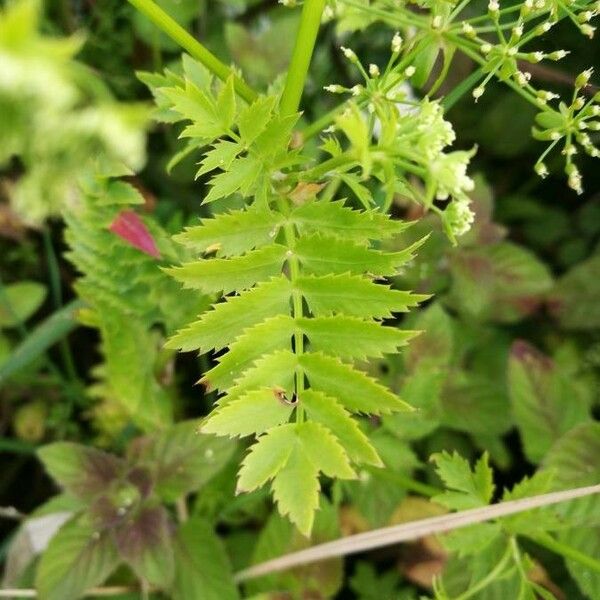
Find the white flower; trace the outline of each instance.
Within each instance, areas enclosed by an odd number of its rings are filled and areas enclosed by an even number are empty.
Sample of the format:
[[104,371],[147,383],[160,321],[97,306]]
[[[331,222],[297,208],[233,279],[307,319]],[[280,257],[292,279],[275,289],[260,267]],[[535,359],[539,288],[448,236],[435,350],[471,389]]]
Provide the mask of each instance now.
[[546,178],[548,175],[548,170],[546,165],[542,162],[539,162],[535,164],[534,169],[537,174],[542,178]]
[[430,172],[437,184],[436,198],[441,200],[452,197],[458,200],[468,200],[466,193],[474,190],[474,182],[467,174],[467,168],[471,157],[475,151],[457,151],[445,154],[440,154],[434,159],[430,165]]
[[475,102],[484,94],[485,90],[484,86],[479,86],[472,90],[472,95],[475,100]]
[[399,54],[401,50],[402,44],[402,38],[399,33],[400,32],[396,32],[393,37],[392,39],[391,46],[392,53],[397,54]]
[[588,85],[590,79],[593,73],[593,69],[589,68],[580,73],[577,77],[575,83],[575,88],[582,88]]
[[380,73],[379,67],[376,64],[372,63],[369,66],[369,73],[371,77],[379,77]]
[[345,56],[350,62],[355,63],[358,61],[358,57],[352,49],[342,46],[341,47],[342,52]]
[[583,194],[582,179],[579,170],[574,165],[570,165],[568,176],[568,184],[570,188],[574,190],[578,194]]
[[415,67],[411,65],[405,69],[405,75],[408,77],[412,77],[416,71],[416,69]]
[[590,38],[590,39],[594,37],[595,29],[595,27],[593,27],[586,23],[580,26],[580,29],[583,34]]
[[465,234],[470,230],[475,219],[475,215],[470,206],[470,201],[468,198],[454,199],[444,211],[444,218],[446,223],[454,235],[454,236],[459,237]]
[[476,34],[475,30],[471,24],[463,20],[462,25],[462,30],[465,35],[469,37],[472,37],[476,35]]

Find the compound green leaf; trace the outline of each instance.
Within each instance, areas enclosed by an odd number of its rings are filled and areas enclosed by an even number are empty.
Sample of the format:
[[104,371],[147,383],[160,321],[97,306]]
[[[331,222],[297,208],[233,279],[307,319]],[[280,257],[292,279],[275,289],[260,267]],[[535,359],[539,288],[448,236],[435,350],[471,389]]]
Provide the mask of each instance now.
[[370,443],[368,438],[360,429],[357,423],[345,409],[333,398],[315,390],[309,389],[303,392],[300,401],[301,405],[306,411],[311,419],[320,423],[332,432],[342,446],[351,460],[358,464],[370,464],[376,466],[384,466],[376,451]]
[[236,111],[236,96],[234,86],[234,76],[230,75],[218,94],[216,103],[218,107],[218,113],[224,130],[229,130],[232,126],[234,122]]
[[368,321],[355,317],[337,315],[329,317],[303,318],[298,320],[298,324],[310,341],[312,350],[346,358],[366,359],[368,357],[381,357],[386,353],[395,353],[399,347],[406,345],[411,338],[415,336],[417,332],[384,326],[380,322]]
[[274,244],[259,249],[253,250],[241,256],[229,258],[200,259],[194,262],[190,262],[178,267],[170,268],[166,270],[187,288],[198,289],[206,293],[212,293],[219,292],[228,293],[235,290],[242,290],[251,287],[258,282],[263,281],[281,273],[287,250],[283,245]]
[[386,239],[399,234],[406,230],[410,225],[409,223],[391,219],[382,212],[373,210],[365,211],[359,211],[346,207],[343,200],[330,202],[320,201],[308,202],[295,209],[289,218],[303,234],[323,233],[350,240],[360,243],[365,243],[371,240]]
[[367,375],[333,357],[327,356],[321,353],[310,353],[299,356],[299,363],[304,369],[312,388],[338,399],[344,407],[353,412],[378,415],[387,414],[393,411],[412,410],[410,406],[405,403],[389,390]]
[[318,277],[310,276],[299,277],[294,284],[306,299],[310,309],[315,316],[319,316],[331,314],[343,314],[365,318],[387,318],[398,312],[406,312],[429,297],[403,291],[393,290],[388,286],[375,283],[363,277],[347,274],[334,275],[330,274]]
[[204,199],[204,203],[209,203],[221,198],[229,196],[239,191],[243,196],[247,195],[248,190],[257,179],[261,169],[261,163],[255,158],[251,156],[245,156],[240,158],[236,158],[231,164],[229,170],[216,175],[210,181],[211,187],[210,191]]
[[221,214],[211,219],[203,219],[200,225],[186,228],[184,232],[173,238],[196,252],[202,252],[215,248],[218,256],[227,256],[238,255],[253,249],[272,243],[282,223],[282,216],[265,208],[252,207],[245,210],[239,210]]
[[289,350],[282,350],[263,357],[255,362],[254,366],[247,370],[237,379],[234,387],[230,389],[227,395],[219,400],[219,405],[224,405],[254,389],[265,387],[272,389],[278,389],[288,397],[292,397],[294,375],[298,360],[297,356]]
[[205,380],[210,382],[210,387],[223,390],[232,386],[235,379],[258,359],[262,356],[278,350],[290,349],[292,336],[294,329],[294,320],[287,314],[267,319],[248,329],[231,344],[226,354],[220,357],[217,365],[206,374]]
[[279,277],[260,283],[255,287],[239,295],[227,297],[224,302],[214,305],[214,309],[203,314],[200,319],[180,331],[167,342],[166,347],[171,348],[178,348],[185,351],[199,349],[204,353],[213,348],[218,349],[224,348],[239,336],[240,332],[261,322],[266,319],[289,311],[291,292],[291,286],[289,280],[284,277]]
[[193,121],[193,124],[185,128],[183,135],[187,137],[192,137],[210,140],[215,139],[226,132],[219,119],[213,101],[205,93],[192,83],[187,80],[185,89],[180,87],[166,88],[161,88],[160,95],[167,98],[171,104],[169,108],[179,114],[181,119]]
[[291,416],[294,406],[283,399],[278,389],[264,388],[251,391],[213,412],[202,426],[202,432],[233,437],[237,436],[241,437],[254,434],[260,434],[276,426],[287,422]]
[[292,425],[295,438],[291,440],[292,449],[285,464],[275,476],[272,486],[274,496],[281,514],[288,515],[291,521],[296,524],[299,530],[307,536],[311,531],[315,512],[318,506],[319,488],[318,473],[322,472],[329,476],[347,479],[356,477],[351,468],[347,456],[342,447],[327,428],[317,422],[307,421]]
[[201,167],[196,174],[197,178],[218,168],[224,171],[229,169],[233,161],[244,148],[239,144],[228,140],[220,140],[214,144],[213,149],[206,152],[201,163]]
[[431,460],[435,463],[437,472],[447,488],[451,490],[434,497],[434,501],[453,509],[462,510],[488,505],[494,492],[493,473],[489,466],[487,453],[483,455],[472,470],[467,460],[462,457],[457,453],[450,454],[445,452],[432,455]]
[[318,507],[320,486],[318,476],[319,470],[304,451],[302,446],[293,443],[285,465],[277,474],[272,484],[273,496],[277,504],[279,512],[290,519],[304,535],[308,536],[312,528],[315,512]]
[[241,111],[238,120],[238,126],[241,138],[246,146],[250,146],[252,143],[265,128],[270,120],[275,106],[276,98],[272,96],[262,96]]
[[294,252],[298,257],[307,272],[316,275],[326,275],[332,273],[344,273],[359,274],[368,273],[374,276],[381,276],[394,275],[398,267],[408,260],[407,256],[404,252],[392,253],[384,253],[344,239],[319,235],[301,237],[295,244]]
[[239,474],[237,487],[238,491],[251,491],[263,485],[277,474],[286,463],[294,447],[296,438],[295,433],[296,424],[287,424],[272,429],[259,437],[257,442],[251,447],[250,451],[243,461]]
[[342,446],[337,441],[329,429],[319,423],[312,421],[306,421],[296,425],[296,433],[299,443],[302,447],[304,452],[319,471],[330,477],[336,477],[344,479],[354,478],[355,474],[350,465],[348,457]]

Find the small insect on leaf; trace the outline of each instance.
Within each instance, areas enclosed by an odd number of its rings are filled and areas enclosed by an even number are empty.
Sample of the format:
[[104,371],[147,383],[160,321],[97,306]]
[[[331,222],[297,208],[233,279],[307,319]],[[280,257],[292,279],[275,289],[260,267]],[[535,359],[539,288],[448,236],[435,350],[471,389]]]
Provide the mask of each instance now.
[[109,228],[110,231],[136,248],[149,255],[155,258],[160,258],[160,253],[152,236],[143,222],[135,212],[126,210],[120,212]]

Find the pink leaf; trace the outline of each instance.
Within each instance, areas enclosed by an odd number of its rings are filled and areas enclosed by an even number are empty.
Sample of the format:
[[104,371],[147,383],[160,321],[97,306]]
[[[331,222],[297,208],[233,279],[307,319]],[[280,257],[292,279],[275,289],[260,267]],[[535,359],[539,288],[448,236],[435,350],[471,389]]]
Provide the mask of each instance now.
[[160,253],[152,236],[143,222],[135,212],[126,210],[120,212],[108,229],[130,244],[145,253],[155,258],[160,258]]

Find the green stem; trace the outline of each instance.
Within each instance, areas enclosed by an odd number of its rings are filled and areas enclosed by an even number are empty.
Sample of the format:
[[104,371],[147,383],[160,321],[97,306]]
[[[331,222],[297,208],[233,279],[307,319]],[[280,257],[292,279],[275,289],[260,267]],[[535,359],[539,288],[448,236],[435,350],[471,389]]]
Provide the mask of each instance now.
[[456,597],[455,600],[467,600],[492,583],[495,579],[499,578],[509,562],[512,555],[512,549],[509,543],[506,551],[501,559],[494,569],[486,576],[471,587],[465,592],[459,596]]
[[326,0],[305,0],[295,44],[280,105],[281,114],[285,116],[290,115],[298,111],[316,40],[320,25],[322,14],[325,7]]
[[133,6],[148,18],[161,30],[195,58],[220,79],[224,81],[233,75],[234,81],[234,87],[238,95],[248,102],[254,101],[258,94],[251,88],[225,64],[221,61],[182,27],[164,11],[151,0],[128,0]]
[[[290,254],[288,259],[289,271],[289,276],[292,286],[292,316],[294,320],[302,318],[304,313],[303,308],[303,298],[302,293],[295,289],[295,283],[300,274],[300,264],[298,258],[294,255],[294,250],[296,235],[294,230],[294,226],[287,221],[283,228],[286,245]],[[295,375],[295,395],[297,403],[296,416],[298,422],[304,421],[304,412],[300,400],[301,395],[304,390],[304,372],[302,368],[298,366]],[[304,338],[302,332],[294,332],[294,352],[297,356],[301,356],[304,352]],[[279,199],[279,207],[281,212],[285,213],[284,199]]]
[[575,561],[596,573],[600,573],[600,560],[588,555],[573,547],[558,541],[547,534],[535,534],[530,536],[526,536],[538,545],[564,557]]

